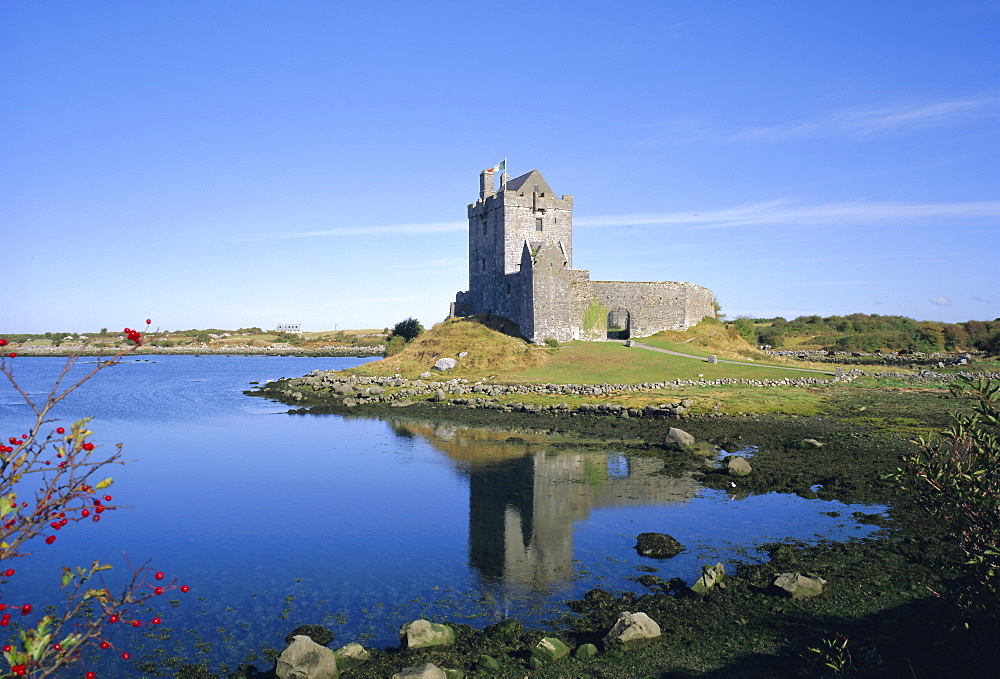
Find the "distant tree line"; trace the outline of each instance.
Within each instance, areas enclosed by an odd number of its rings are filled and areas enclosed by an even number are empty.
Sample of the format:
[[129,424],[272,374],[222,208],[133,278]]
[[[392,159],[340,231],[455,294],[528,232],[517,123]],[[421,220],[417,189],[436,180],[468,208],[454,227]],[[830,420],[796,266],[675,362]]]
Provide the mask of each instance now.
[[767,345],[777,348],[783,346],[786,338],[807,336],[812,338],[809,344],[821,346],[829,351],[858,351],[863,352],[911,350],[920,352],[978,350],[1000,355],[1000,318],[990,321],[969,321],[961,323],[945,323],[930,321],[919,321],[903,316],[889,316],[856,313],[844,316],[821,317],[816,315],[802,316],[789,320],[782,317],[753,319],[744,317],[737,318],[732,323],[739,333],[752,344]]

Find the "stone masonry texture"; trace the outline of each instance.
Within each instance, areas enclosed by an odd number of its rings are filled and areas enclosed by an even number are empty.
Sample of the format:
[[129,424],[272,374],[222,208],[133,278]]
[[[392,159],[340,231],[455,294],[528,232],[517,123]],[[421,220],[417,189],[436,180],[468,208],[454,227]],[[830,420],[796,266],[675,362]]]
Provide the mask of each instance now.
[[[612,330],[617,338],[649,336],[662,330],[683,330],[716,313],[714,294],[702,286],[681,282],[632,282],[590,281],[589,271],[572,269],[572,195],[556,196],[537,169],[510,180],[503,174],[497,190],[492,169],[480,174],[480,198],[468,207],[469,233],[469,289],[456,295],[454,315],[492,314],[512,321],[524,337],[539,344],[550,338],[560,341],[576,339],[606,339]],[[598,327],[583,328],[583,317],[596,303],[607,316]]]

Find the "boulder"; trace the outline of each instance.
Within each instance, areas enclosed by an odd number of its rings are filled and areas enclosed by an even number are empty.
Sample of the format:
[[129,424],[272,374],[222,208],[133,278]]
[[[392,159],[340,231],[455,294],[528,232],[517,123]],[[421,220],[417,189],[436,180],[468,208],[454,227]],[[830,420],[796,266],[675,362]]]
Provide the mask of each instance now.
[[807,576],[799,573],[781,573],[775,579],[773,586],[778,592],[785,596],[796,599],[810,598],[821,594],[827,581],[818,577]]
[[424,372],[417,376],[421,379],[426,379],[431,377],[432,376],[430,372]]
[[457,360],[453,358],[442,358],[437,360],[433,366],[433,369],[440,371],[447,371],[453,369],[457,364]]
[[362,664],[370,659],[370,654],[360,643],[352,642],[333,651],[337,662],[339,670],[350,670]]
[[452,645],[455,641],[455,634],[453,629],[447,625],[432,623],[423,619],[419,619],[403,625],[400,630],[401,646],[410,649]]
[[798,444],[800,448],[819,448],[823,446],[823,443],[816,440],[816,439],[809,438],[801,440]]
[[665,445],[669,447],[684,448],[682,447],[693,445],[695,442],[695,437],[685,431],[671,426],[665,438]]
[[622,612],[612,629],[605,635],[604,640],[605,646],[627,649],[641,648],[661,636],[660,626],[645,613],[641,612],[634,613],[628,612]]
[[338,670],[334,652],[330,649],[316,643],[306,635],[297,635],[278,657],[275,669],[275,676],[279,679],[336,679],[338,675]]
[[457,353],[458,358],[465,358],[467,355],[468,357],[468,352],[464,351]]
[[723,564],[719,561],[715,566],[705,565],[702,568],[702,574],[691,587],[691,591],[697,594],[704,595],[711,589],[717,586],[724,589],[725,585],[723,581],[725,576],[725,569]]
[[570,651],[567,645],[559,639],[550,637],[546,637],[541,639],[531,652],[530,663],[532,668],[537,668],[543,665],[550,664],[569,656]]
[[432,663],[427,663],[418,667],[411,667],[405,668],[399,672],[392,675],[392,679],[447,679],[447,673],[443,670]]
[[497,659],[489,655],[484,654],[478,659],[476,664],[479,669],[483,671],[490,672],[496,671],[500,669],[500,664]]
[[726,468],[730,476],[742,477],[751,474],[752,468],[746,458],[740,456],[730,455],[725,458],[724,461]]
[[430,400],[432,402],[443,402],[447,400],[447,396],[443,389],[437,389],[435,393]]
[[676,539],[667,534],[648,532],[638,534],[635,548],[640,555],[655,558],[670,558],[680,553],[684,548]]
[[598,653],[597,647],[591,643],[585,643],[578,647],[574,653],[574,657],[578,659],[585,660],[595,657]]

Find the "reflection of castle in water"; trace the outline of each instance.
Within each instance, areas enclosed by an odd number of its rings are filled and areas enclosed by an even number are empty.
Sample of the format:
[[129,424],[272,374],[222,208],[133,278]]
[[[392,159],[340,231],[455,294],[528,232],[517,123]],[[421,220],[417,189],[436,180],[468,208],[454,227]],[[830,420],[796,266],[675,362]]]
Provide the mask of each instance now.
[[470,560],[485,580],[539,587],[567,580],[573,575],[573,528],[575,521],[586,518],[594,508],[686,502],[693,497],[699,486],[689,478],[674,478],[657,475],[664,463],[654,458],[627,457],[615,452],[551,452],[544,436],[519,434],[513,439],[509,432],[457,428],[414,421],[394,421],[393,426],[400,434],[421,436],[462,466],[470,480]]

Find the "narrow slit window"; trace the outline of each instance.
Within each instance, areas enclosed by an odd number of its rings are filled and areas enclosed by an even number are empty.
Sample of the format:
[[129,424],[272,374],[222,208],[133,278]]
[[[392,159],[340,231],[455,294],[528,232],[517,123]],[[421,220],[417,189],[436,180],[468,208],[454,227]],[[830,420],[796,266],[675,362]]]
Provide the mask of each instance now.
[[540,232],[543,231],[543,222],[542,218],[536,218],[535,221],[535,228],[536,232]]

